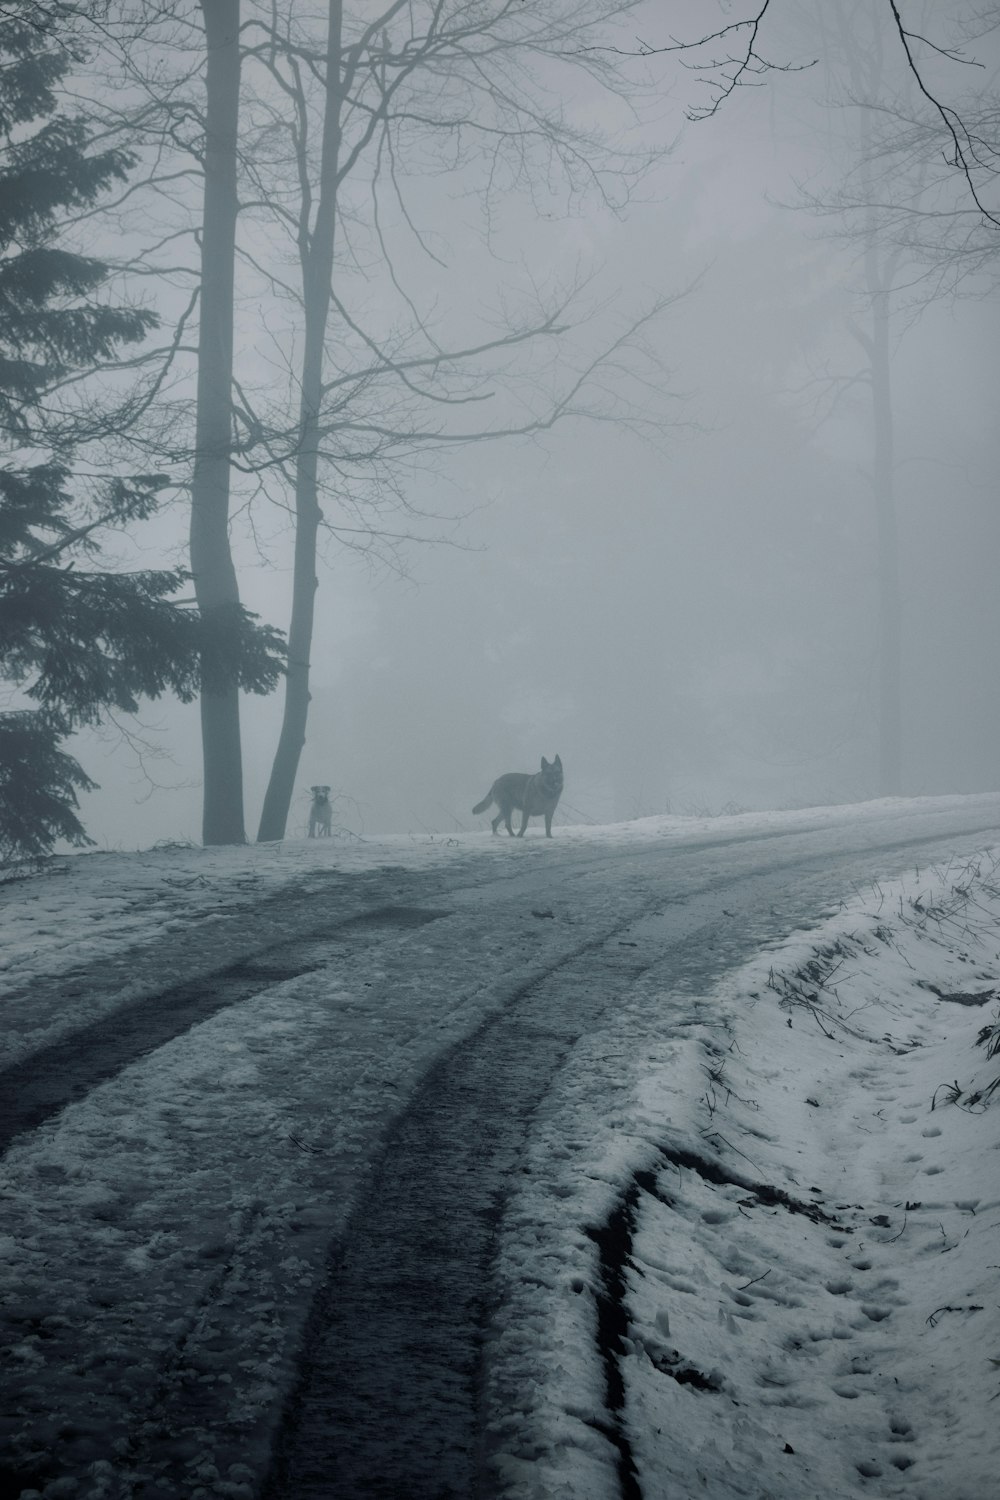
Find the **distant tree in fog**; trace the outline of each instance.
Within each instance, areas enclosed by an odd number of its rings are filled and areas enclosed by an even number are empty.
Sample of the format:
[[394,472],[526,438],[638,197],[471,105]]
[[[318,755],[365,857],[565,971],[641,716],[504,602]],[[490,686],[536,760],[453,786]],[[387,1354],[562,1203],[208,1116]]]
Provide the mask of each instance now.
[[[892,26],[866,6],[838,0],[824,12],[824,56],[840,87],[832,102],[850,163],[837,186],[826,194],[813,188],[800,190],[800,203],[826,222],[832,235],[860,248],[865,311],[848,325],[866,360],[861,370],[845,380],[830,382],[831,391],[864,385],[870,393],[873,441],[870,477],[877,524],[879,792],[885,796],[903,792],[905,747],[902,743],[902,640],[892,385],[892,348],[905,331],[904,318],[941,293],[984,291],[994,285],[1000,249],[1000,221],[990,208],[1000,185],[1000,102],[993,79],[984,91],[964,90],[953,104],[941,104],[931,94],[915,62],[914,48],[926,39],[905,28],[894,5]],[[888,47],[897,37],[905,49],[906,67],[889,76]],[[976,35],[1000,26],[1000,11],[977,18]],[[942,46],[940,56],[952,61],[959,55]]]
[[191,698],[202,682],[238,679],[254,690],[273,685],[277,675],[276,638],[236,611],[215,629],[173,598],[186,575],[178,570],[117,571],[101,563],[101,541],[150,517],[157,506],[163,475],[118,473],[106,458],[114,438],[142,412],[130,393],[98,399],[86,377],[116,370],[123,346],[139,346],[158,321],[150,310],[114,302],[108,295],[109,265],[60,243],[60,223],[84,212],[112,186],[125,180],[134,158],[121,149],[93,150],[86,126],[59,109],[59,85],[78,57],[68,24],[75,18],[74,6],[4,6],[0,47],[0,673],[14,688],[0,717],[0,857],[45,854],[60,837],[78,845],[89,842],[77,815],[77,793],[93,784],[62,744],[78,725],[98,723],[108,711],[135,712],[141,696]]
[[[812,188],[801,193],[801,203],[838,224],[835,233],[860,243],[865,312],[848,323],[864,355],[864,367],[846,381],[830,381],[831,389],[864,386],[870,394],[872,423],[871,485],[876,523],[878,638],[878,794],[899,795],[903,789],[901,686],[902,631],[895,479],[891,323],[905,296],[912,302],[946,289],[971,291],[994,285],[1000,238],[1000,105],[995,76],[986,73],[967,46],[1000,29],[1000,9],[971,10],[964,24],[928,5],[919,23],[905,18],[896,0],[837,0],[802,14],[787,0],[763,0],[755,9],[702,34],[659,45],[654,37],[637,45],[632,54],[680,53],[708,90],[707,102],[688,111],[693,122],[715,115],[737,89],[760,83],[766,75],[807,70],[820,58],[847,83],[832,105],[841,110],[846,96],[854,126],[847,145],[853,164],[839,190],[825,195]],[[778,18],[795,19],[805,61],[787,62],[769,48],[767,27]],[[896,51],[895,87],[888,80],[889,47]],[[950,64],[946,96],[940,68]],[[986,86],[969,81],[982,73]]]
[[[871,147],[874,112],[886,88],[884,19],[876,13],[859,16],[857,5],[834,0],[825,16],[829,39],[824,51],[831,73],[846,79],[852,107],[836,115],[865,208],[852,222],[852,233],[861,246],[861,309],[846,322],[865,359],[861,369],[847,377],[830,381],[830,391],[860,389],[867,391],[871,416],[871,465],[868,473],[875,516],[877,616],[877,790],[880,797],[903,794],[901,590],[895,464],[895,418],[892,383],[893,319],[899,308],[901,275],[907,261],[900,248],[883,240],[873,202]],[[801,204],[826,218],[837,212],[838,192],[825,199],[815,191],[802,191]]]

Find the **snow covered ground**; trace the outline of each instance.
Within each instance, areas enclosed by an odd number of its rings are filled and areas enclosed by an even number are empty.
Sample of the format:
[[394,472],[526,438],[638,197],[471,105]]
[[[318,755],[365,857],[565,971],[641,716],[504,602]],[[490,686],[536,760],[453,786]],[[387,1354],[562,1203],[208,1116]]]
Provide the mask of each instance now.
[[[777,934],[762,953],[706,990],[694,972],[665,990],[655,965],[633,983],[626,1002],[576,1042],[534,1118],[522,1170],[508,1196],[494,1276],[498,1304],[486,1356],[490,1473],[505,1500],[687,1497],[822,1500],[866,1495],[925,1500],[986,1500],[995,1493],[1000,1455],[1000,1093],[995,1042],[1000,1016],[1000,871],[987,851],[862,887],[807,932]],[[556,872],[573,879],[573,924],[599,929],[620,896],[614,870],[642,849],[717,848],[821,832],[832,849],[870,823],[873,848],[955,826],[997,826],[1000,798],[955,798],[709,820],[651,819],[610,829],[559,829],[553,843],[484,836],[77,856],[0,890],[5,1067],[115,1010],[124,990],[84,984],[73,1010],[74,976],[171,952],[171,973],[199,972],[236,931],[249,945],[274,897],[329,890],[346,911],[353,880],[371,901],[398,898],[406,880],[449,886],[448,919],[372,947],[361,930],[328,961],[222,1009],[13,1141],[0,1172],[0,1340],[3,1344],[0,1493],[30,1498],[257,1496],[274,1414],[293,1374],[302,1320],[386,1120],[418,1086],[431,1061],[502,1004],[497,959],[507,981],[556,959],[573,925],[536,920],[529,956],[483,921],[512,869],[559,893]]]
[[[917,1500],[986,1500],[997,1493],[1000,1450],[1000,850],[867,889],[816,930],[790,936],[709,994],[636,994],[630,1013],[582,1041],[547,1102],[532,1143],[527,1180],[508,1205],[502,1260],[505,1306],[494,1328],[497,1465],[510,1500],[642,1496],[819,1500],[878,1495]],[[593,1361],[593,1306],[614,1291],[617,1343],[602,1371]],[[606,1409],[617,1379],[620,1406],[609,1432]],[[610,1243],[594,1245],[593,1229],[611,1218]],[[650,1006],[660,1009],[659,1037],[648,1044]]]

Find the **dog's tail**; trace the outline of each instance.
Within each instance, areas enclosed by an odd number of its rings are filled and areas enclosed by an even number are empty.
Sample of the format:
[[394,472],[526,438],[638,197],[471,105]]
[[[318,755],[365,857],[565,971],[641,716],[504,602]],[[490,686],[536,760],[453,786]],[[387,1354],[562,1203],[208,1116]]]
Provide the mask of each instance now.
[[484,812],[490,805],[493,800],[493,790],[492,786],[485,798],[473,807],[472,811],[474,815]]

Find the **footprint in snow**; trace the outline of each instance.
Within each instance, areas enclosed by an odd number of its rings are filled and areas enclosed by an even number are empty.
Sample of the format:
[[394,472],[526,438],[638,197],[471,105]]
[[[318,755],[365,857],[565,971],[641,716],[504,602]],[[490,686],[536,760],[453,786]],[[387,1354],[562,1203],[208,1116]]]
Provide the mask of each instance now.
[[892,1309],[884,1305],[868,1303],[862,1303],[861,1310],[867,1319],[875,1324],[887,1320],[891,1315]]

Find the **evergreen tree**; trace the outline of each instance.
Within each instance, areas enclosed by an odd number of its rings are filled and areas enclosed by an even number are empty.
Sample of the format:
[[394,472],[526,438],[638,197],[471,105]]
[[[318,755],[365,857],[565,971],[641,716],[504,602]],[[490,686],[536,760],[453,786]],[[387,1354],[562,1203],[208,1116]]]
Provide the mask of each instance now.
[[211,628],[196,612],[171,599],[186,575],[178,570],[115,572],[99,568],[102,531],[128,528],[152,515],[167,478],[148,474],[97,480],[73,466],[78,450],[103,434],[108,416],[88,401],[70,409],[59,395],[67,379],[112,362],[120,348],[141,342],[157,322],[150,310],[112,304],[105,294],[109,266],[57,243],[59,222],[91,205],[135,164],[124,150],[91,151],[83,124],[58,112],[55,90],[75,59],[41,4],[5,8],[0,39],[0,470],[0,674],[23,695],[24,705],[0,714],[0,859],[45,854],[59,837],[78,845],[90,842],[76,814],[77,792],[94,785],[61,744],[78,725],[98,723],[106,710],[136,711],[139,699],[171,691],[184,701],[234,681],[250,691],[270,691],[280,674],[281,637],[237,606],[212,616]]

